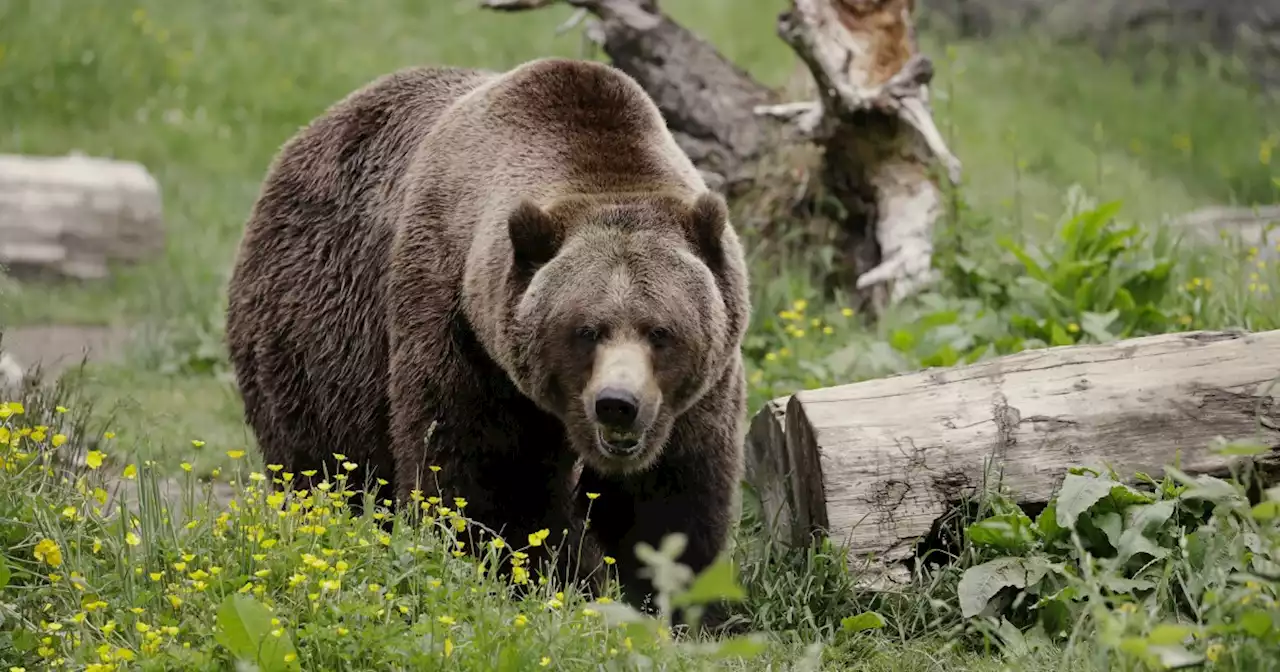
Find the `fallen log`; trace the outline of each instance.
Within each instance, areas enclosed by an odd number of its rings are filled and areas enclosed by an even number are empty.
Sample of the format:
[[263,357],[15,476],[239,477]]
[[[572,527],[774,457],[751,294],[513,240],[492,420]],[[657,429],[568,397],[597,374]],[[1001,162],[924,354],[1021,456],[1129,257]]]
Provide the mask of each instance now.
[[789,400],[774,400],[757,414],[748,432],[748,481],[759,496],[764,518],[776,539],[788,545],[807,544],[813,534],[826,535],[845,546],[874,581],[904,579],[917,544],[943,516],[984,486],[989,466],[999,470],[1000,485],[1021,505],[1046,505],[1070,467],[1112,468],[1125,479],[1140,471],[1157,477],[1172,463],[1189,474],[1226,473],[1228,460],[1208,449],[1212,440],[1256,438],[1273,449],[1258,459],[1267,470],[1280,466],[1280,330],[1249,334],[1238,332],[1193,332],[1136,338],[1100,345],[1068,346],[1028,351],[960,367],[928,370],[794,394]]
[[708,179],[733,200],[738,221],[751,219],[768,239],[775,225],[800,210],[808,211],[797,219],[834,219],[835,244],[842,262],[836,277],[822,278],[828,286],[845,288],[869,312],[921,290],[937,278],[932,266],[933,226],[942,213],[942,195],[931,174],[933,161],[942,165],[953,184],[960,179],[960,163],[951,153],[933,121],[928,102],[928,85],[934,71],[928,58],[918,53],[912,21],[914,0],[795,0],[778,18],[777,35],[789,45],[810,73],[812,99],[788,102],[724,58],[715,48],[661,12],[657,0],[479,0],[482,7],[503,11],[524,11],[561,3],[578,8],[568,24],[576,24],[589,14],[587,36],[606,51],[614,66],[634,77],[656,101],[678,142]]
[[75,155],[60,157],[0,155],[0,271],[20,280],[44,278],[95,280],[106,278],[113,262],[140,262],[163,251],[165,240],[159,184],[141,164]]

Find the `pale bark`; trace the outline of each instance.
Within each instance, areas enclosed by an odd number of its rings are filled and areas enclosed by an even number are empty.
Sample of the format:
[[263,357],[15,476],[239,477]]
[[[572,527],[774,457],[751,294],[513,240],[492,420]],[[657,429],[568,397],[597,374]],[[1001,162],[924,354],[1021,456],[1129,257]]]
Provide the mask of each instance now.
[[0,155],[0,269],[18,279],[45,277],[85,280],[105,279],[113,262],[140,262],[163,251],[165,238],[159,185],[141,164],[81,156],[47,157]]
[[988,466],[999,471],[1001,484],[1016,501],[1033,506],[1046,504],[1070,467],[1112,468],[1125,479],[1141,471],[1159,478],[1165,466],[1176,464],[1188,474],[1225,473],[1228,462],[1208,447],[1216,439],[1257,439],[1273,449],[1259,459],[1267,470],[1280,465],[1280,330],[1257,333],[1203,332],[1158,335],[1099,345],[1071,346],[1028,351],[961,367],[928,370],[800,393],[765,407],[754,420],[748,437],[749,481],[761,497],[767,523],[784,543],[803,544],[814,534],[825,534],[848,547],[855,562],[866,563],[878,579],[901,577],[918,541],[966,496],[983,488]]

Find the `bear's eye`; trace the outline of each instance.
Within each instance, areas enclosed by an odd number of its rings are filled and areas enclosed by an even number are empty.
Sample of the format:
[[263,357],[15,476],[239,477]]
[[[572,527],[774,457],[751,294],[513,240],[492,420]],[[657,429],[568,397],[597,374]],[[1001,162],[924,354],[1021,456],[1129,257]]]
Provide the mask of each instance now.
[[661,327],[656,327],[649,330],[648,337],[652,345],[656,348],[663,348],[669,346],[673,338],[672,332],[668,329]]
[[574,334],[575,338],[586,343],[594,343],[598,341],[600,336],[600,332],[597,328],[590,326],[581,326],[574,330]]

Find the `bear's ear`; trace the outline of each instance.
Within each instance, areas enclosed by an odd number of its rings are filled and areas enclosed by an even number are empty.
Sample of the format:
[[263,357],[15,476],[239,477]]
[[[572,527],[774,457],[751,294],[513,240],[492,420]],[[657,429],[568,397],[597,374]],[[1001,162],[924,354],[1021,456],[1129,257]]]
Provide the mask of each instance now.
[[508,233],[512,246],[514,263],[522,272],[531,273],[543,264],[547,263],[555,255],[563,241],[563,229],[554,217],[528,199],[522,199],[508,217]]
[[722,236],[728,224],[729,213],[726,201],[716,192],[707,191],[696,197],[685,217],[685,232],[698,254],[714,268],[718,267],[723,253],[722,246]]

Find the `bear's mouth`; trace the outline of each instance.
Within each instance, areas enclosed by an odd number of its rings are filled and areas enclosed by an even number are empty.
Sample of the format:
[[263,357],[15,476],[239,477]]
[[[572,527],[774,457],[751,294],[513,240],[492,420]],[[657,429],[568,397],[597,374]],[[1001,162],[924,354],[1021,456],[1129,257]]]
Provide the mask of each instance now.
[[628,431],[618,430],[601,425],[597,429],[597,439],[602,451],[612,457],[629,457],[635,455],[641,447],[642,434]]

